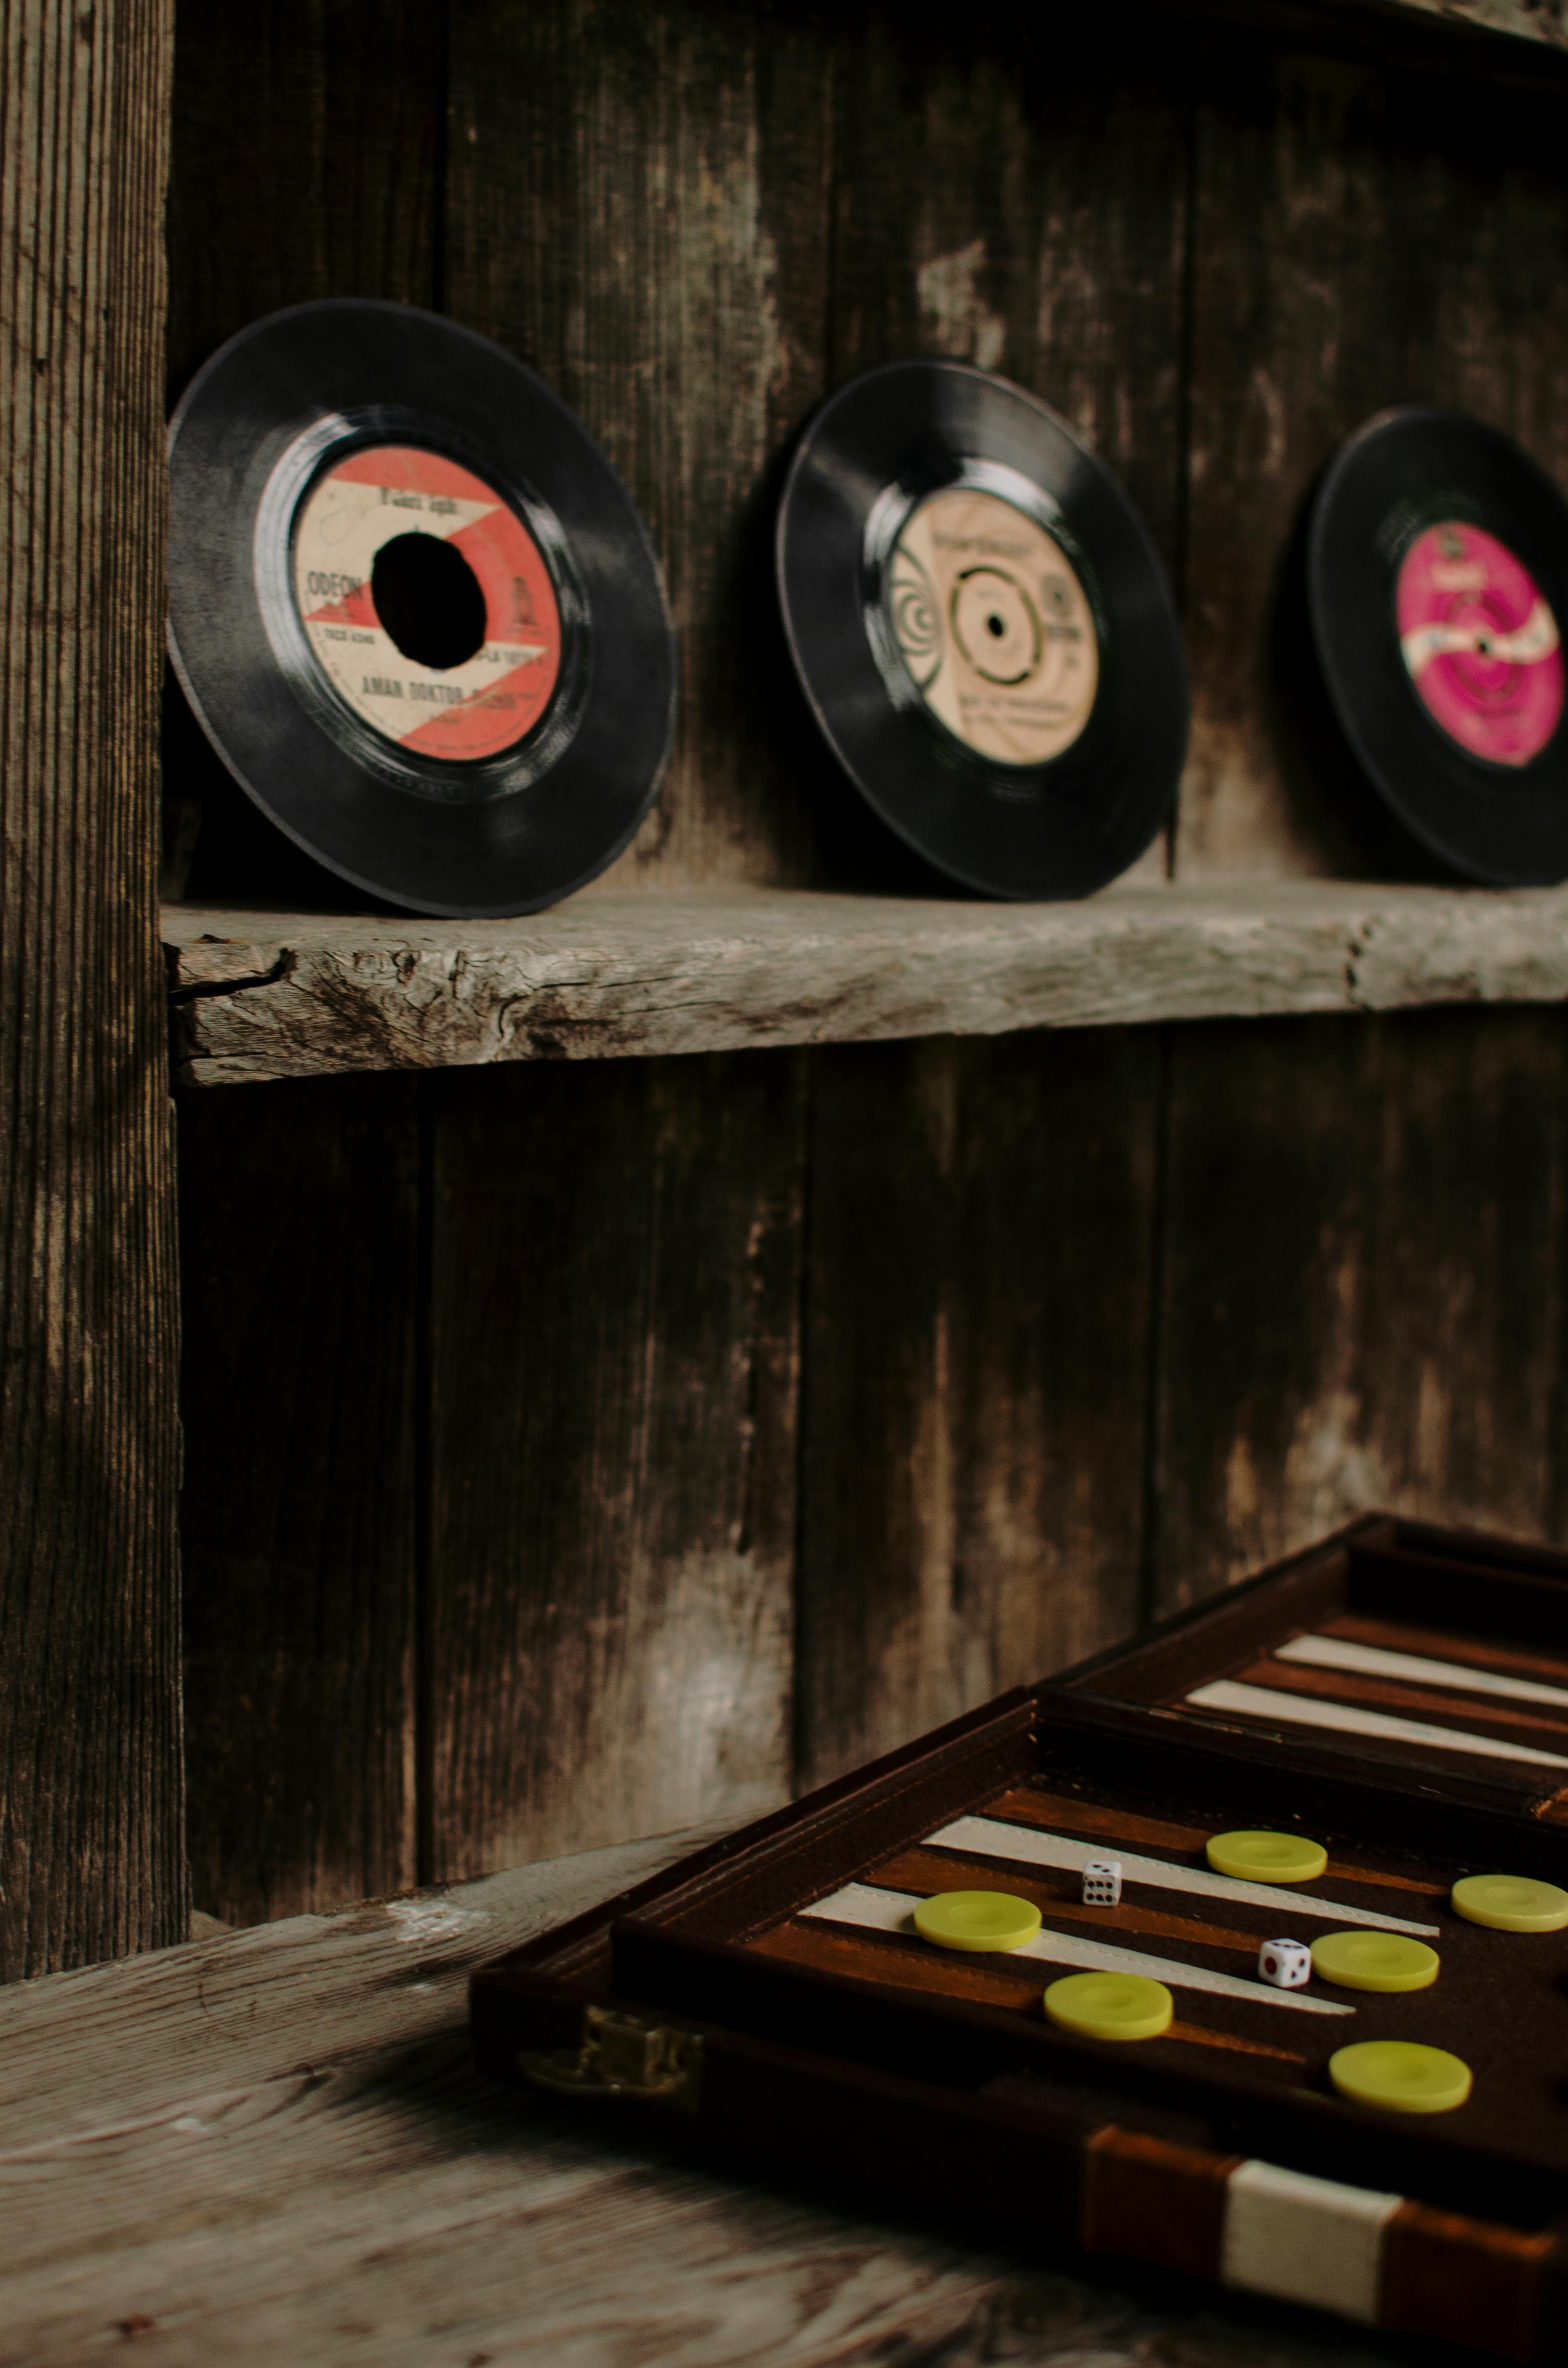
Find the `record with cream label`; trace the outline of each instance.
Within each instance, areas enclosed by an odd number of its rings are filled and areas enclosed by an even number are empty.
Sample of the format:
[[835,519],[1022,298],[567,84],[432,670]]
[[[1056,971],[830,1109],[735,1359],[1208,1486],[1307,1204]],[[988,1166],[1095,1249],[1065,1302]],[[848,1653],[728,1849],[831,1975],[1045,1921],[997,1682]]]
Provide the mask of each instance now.
[[673,734],[676,654],[657,565],[631,499],[587,432],[539,379],[490,341],[408,306],[355,301],[312,303],[267,317],[233,337],[197,375],[171,422],[170,644],[186,699],[230,770],[264,813],[314,859],[379,899],[433,915],[494,916],[539,910],[597,874],[626,846],[655,792]]
[[786,632],[798,675],[818,723],[847,775],[885,823],[948,877],[982,893],[1023,899],[1083,896],[1126,871],[1153,838],[1169,807],[1185,749],[1188,695],[1179,632],[1159,562],[1125,494],[1070,427],[1035,397],[983,370],[948,361],[903,361],[864,373],[833,396],[808,426],[790,468],[777,529],[777,572]]
[[1456,415],[1412,407],[1381,414],[1354,435],[1331,461],[1314,495],[1306,544],[1307,599],[1313,654],[1332,715],[1363,778],[1401,826],[1448,870],[1488,885],[1552,884],[1568,876],[1568,732],[1564,732],[1564,628],[1568,623],[1568,506],[1554,483],[1504,434]]

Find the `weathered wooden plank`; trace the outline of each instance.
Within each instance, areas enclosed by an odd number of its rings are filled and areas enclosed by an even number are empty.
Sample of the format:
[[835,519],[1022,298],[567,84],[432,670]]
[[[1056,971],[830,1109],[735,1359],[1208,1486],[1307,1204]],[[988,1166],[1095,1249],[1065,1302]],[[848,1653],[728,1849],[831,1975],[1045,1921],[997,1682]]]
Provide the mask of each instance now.
[[158,0],[85,11],[50,0],[17,0],[0,28],[0,1067],[6,1081],[0,1190],[0,1978],[165,1942],[184,1931],[175,1507],[177,1464],[172,1168],[155,928],[156,829],[155,714],[161,634],[163,551],[159,479],[164,283],[162,244],[171,22]]
[[[1169,565],[1174,554],[1182,464],[1178,388],[1187,176],[1187,120],[1176,65],[1186,36],[1142,23],[1134,48],[1113,23],[1075,26],[1065,51],[987,12],[926,12],[913,40],[907,9],[871,7],[845,28],[837,51],[831,379],[911,353],[942,354],[995,370],[1039,393],[1074,422],[1123,482]],[[1157,844],[1132,876],[1164,878],[1164,847]]]
[[[191,1856],[198,1905],[237,1920],[290,1914],[413,1881],[415,1872],[414,1760],[415,1099],[412,1080],[382,1079],[342,1089],[307,1086],[268,1116],[227,1095],[185,1110],[180,1133],[187,1454],[184,1498]],[[431,305],[439,299],[444,0],[369,0],[348,11],[308,0],[265,0],[238,10],[221,0],[179,0],[170,207],[170,377],[176,392],[221,341],[271,309],[329,295],[375,296]],[[323,877],[248,804],[172,694],[165,744],[166,839],[181,838],[197,892],[311,897]]]
[[448,1879],[552,1850],[605,1841],[722,1811],[758,1811],[788,1795],[802,1104],[798,1063],[783,1055],[444,1079],[436,1106],[432,1193],[430,1691],[433,1706],[432,1867]]
[[1198,2368],[1369,2368],[1393,2357],[1384,2346],[1260,2304],[1171,2291],[1056,2260],[995,2250],[983,2229],[933,2228],[877,2213],[853,2195],[744,2182],[673,2158],[650,2129],[480,2082],[470,2070],[461,2026],[465,1975],[474,1964],[665,1865],[699,1838],[690,1835],[515,1872],[449,1893],[274,1925],[115,1969],[13,1988],[0,2002],[0,2178],[8,2238],[0,2275],[0,2360],[8,2368],[80,2368],[131,2340],[155,2368],[287,2359],[303,2368],[479,2368],[538,2358],[596,2368],[633,2356],[699,2368],[745,2368],[762,2356],[792,2368],[847,2368],[871,2361],[1080,2358],[1119,2368],[1173,2356]]
[[1157,1461],[1159,1609],[1189,1600],[1374,1506],[1527,1536],[1546,1534],[1554,1517],[1564,1197],[1564,1035],[1557,1015],[1524,1012],[1408,1014],[1368,1022],[1182,1030],[1173,1050]]
[[592,896],[520,922],[458,924],[165,907],[183,1079],[213,1085],[361,1070],[569,1059],[1182,1019],[1391,1008],[1422,1003],[1568,999],[1568,893],[1381,888],[1330,882],[1209,882],[1200,888],[1123,889],[1076,905],[1009,906],[758,891],[647,898]]
[[1152,1030],[824,1052],[815,1064],[810,1208],[797,1702],[801,1782],[821,1782],[1019,1682],[1033,1680],[1130,1631],[1138,1619],[1159,1045]]
[[1562,0],[1386,0],[1384,5],[1369,6],[1369,0],[1317,0],[1335,16],[1353,21],[1360,15],[1416,21],[1426,18],[1449,27],[1467,28],[1560,50],[1568,47],[1568,13]]
[[[733,1821],[517,1869],[452,1889],[358,1903],[340,1913],[292,1917],[139,1957],[116,1967],[112,1983],[94,1983],[91,1970],[6,1989],[0,2000],[0,2152],[10,2155],[52,2135],[74,2142],[113,2119],[152,2116],[169,2101],[272,2083],[312,2065],[358,2061],[380,2049],[415,2046],[449,2035],[466,2020],[466,1982],[474,1967],[649,1876],[731,1827]],[[50,2129],[40,2133],[39,2098],[48,2096]]]
[[234,1923],[325,1908],[415,1881],[415,1383],[418,1310],[416,1081],[386,1077],[293,1086],[276,1098],[222,1094],[187,1100],[180,1121],[186,1470],[183,1496],[189,1851],[196,1904]]
[[[444,0],[357,0],[352,9],[322,5],[322,0],[260,0],[238,8],[225,0],[178,0],[169,211],[169,375],[175,393],[218,345],[250,322],[283,306],[329,296],[369,296],[437,305],[444,120]],[[165,872],[170,893],[275,897],[341,909],[348,891],[310,862],[253,807],[213,754],[171,685],[165,744]]]
[[[598,437],[632,490],[663,561],[681,645],[683,714],[661,802],[617,871],[622,884],[664,887],[710,880],[800,881],[813,865],[809,821],[778,721],[779,652],[771,580],[769,477],[782,440],[821,393],[828,229],[829,28],[814,11],[741,5],[645,6],[639,0],[511,0],[453,11],[447,302],[460,319],[497,338],[543,374]],[[827,763],[812,734],[796,736],[808,764]]]
[[1154,6],[1190,25],[1211,26],[1252,42],[1265,37],[1278,47],[1333,53],[1403,70],[1461,75],[1486,93],[1564,88],[1559,71],[1568,42],[1568,14],[1561,0],[1154,0]]
[[[1345,434],[1388,404],[1436,403],[1472,414],[1516,435],[1546,468],[1568,474],[1568,424],[1558,394],[1568,362],[1568,287],[1557,264],[1568,234],[1561,95],[1480,104],[1472,84],[1274,51],[1233,36],[1211,36],[1203,51],[1197,135],[1192,353],[1188,634],[1195,689],[1193,745],[1182,796],[1176,871],[1186,880],[1226,872],[1359,872],[1385,857],[1330,803],[1300,757],[1273,697],[1269,649],[1278,575],[1288,539],[1318,469]],[[1561,29],[1561,17],[1542,11],[1540,30]]]
[[1079,25],[1063,51],[989,12],[926,12],[913,40],[907,11],[871,6],[844,27],[837,55],[831,346],[833,380],[910,352],[940,353],[996,370],[1036,392],[1071,419],[1125,484],[1169,563],[1174,546],[1182,461],[1176,428],[1187,154],[1184,97],[1171,85],[1186,43],[1173,31],[1146,24],[1133,53],[1117,28]]
[[220,0],[178,0],[169,224],[169,370],[176,387],[224,339],[269,310],[331,295],[373,296],[429,305],[437,300],[444,0],[364,0],[347,16],[316,0],[260,0],[240,11]]

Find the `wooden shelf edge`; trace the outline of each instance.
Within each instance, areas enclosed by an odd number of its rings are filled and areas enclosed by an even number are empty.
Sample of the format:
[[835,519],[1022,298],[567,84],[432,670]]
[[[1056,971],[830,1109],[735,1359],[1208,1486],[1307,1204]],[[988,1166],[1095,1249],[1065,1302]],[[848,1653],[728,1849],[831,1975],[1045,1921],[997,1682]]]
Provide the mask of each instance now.
[[1568,48],[1568,10],[1562,0],[1313,0],[1327,24],[1403,26],[1441,30],[1459,35],[1491,37],[1500,44],[1514,42],[1561,51]]
[[1114,890],[1079,905],[1003,905],[742,888],[653,895],[597,893],[527,919],[484,922],[286,915],[177,906],[164,910],[180,1082],[213,1086],[362,1071],[670,1053],[1028,1029],[1388,1009],[1420,1004],[1568,1000],[1568,889],[1511,891],[1251,881]]

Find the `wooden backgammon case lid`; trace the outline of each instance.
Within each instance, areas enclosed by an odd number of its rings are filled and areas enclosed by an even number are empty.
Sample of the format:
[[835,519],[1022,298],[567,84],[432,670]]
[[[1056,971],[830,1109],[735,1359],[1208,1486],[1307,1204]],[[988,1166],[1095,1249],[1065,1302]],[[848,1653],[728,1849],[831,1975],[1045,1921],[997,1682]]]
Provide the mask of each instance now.
[[[471,1993],[477,2061],[497,2077],[665,2118],[733,2159],[822,2173],[1010,2226],[1055,2252],[1074,2244],[1528,2362],[1561,2358],[1568,2340],[1568,1927],[1527,1932],[1483,1927],[1454,1909],[1455,1881],[1486,1873],[1568,1887],[1568,1826],[1558,1814],[1568,1761],[1568,1558],[1377,1517],[1114,1654],[997,1702],[735,1835],[477,1974]],[[1437,1978],[1405,1991],[1263,1979],[1259,1951],[1281,1938],[1308,1944],[1348,1927],[1437,1959]],[[1394,2111],[1355,2100],[1341,2077],[1347,2049],[1408,2055],[1414,2045],[1469,2067],[1469,2094],[1451,2111]],[[1039,1909],[1039,1933],[1006,1953],[935,1947],[914,1929],[913,1911],[935,1892],[997,1889]],[[1085,1971],[1155,1984],[1168,1995],[1167,2027],[1136,2043],[1085,2036],[1044,2004]],[[1327,1852],[1321,1874],[1286,1888],[1216,1873],[1210,1839],[1242,1828],[1308,1839]],[[1120,1897],[1106,1906],[1083,1874],[1090,1857],[1119,1862]],[[1474,1747],[1523,1736],[1527,1759]],[[1332,1724],[1304,1723],[1299,1704],[1326,1705]]]
[[1167,1722],[1247,1736],[1312,1764],[1406,1769],[1451,1797],[1499,1803],[1550,1822],[1568,1822],[1568,1554],[1460,1530],[1373,1515],[1064,1674],[1053,1682],[1077,1697],[1142,1709]]

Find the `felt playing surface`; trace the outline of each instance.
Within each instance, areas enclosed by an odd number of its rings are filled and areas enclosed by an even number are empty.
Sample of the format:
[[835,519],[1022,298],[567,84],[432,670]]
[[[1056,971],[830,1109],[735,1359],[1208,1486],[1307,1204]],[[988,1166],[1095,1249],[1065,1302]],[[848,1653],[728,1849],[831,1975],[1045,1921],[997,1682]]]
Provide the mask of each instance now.
[[1374,1523],[1369,1533],[1332,1542],[1169,1630],[1140,1640],[1065,1681],[1069,1690],[1169,1711],[1187,1723],[1272,1736],[1295,1749],[1352,1755],[1367,1765],[1415,1765],[1460,1788],[1474,1781],[1514,1793],[1530,1812],[1568,1824],[1568,1559],[1538,1555],[1539,1569],[1485,1541],[1436,1539]]
[[1568,1655],[1495,1645],[1405,1623],[1372,1621],[1346,1613],[1290,1636],[1218,1679],[1187,1689],[1178,1698],[1189,1708],[1398,1747],[1445,1751],[1459,1759],[1539,1775],[1541,1789],[1568,1781]]
[[[1568,1932],[1517,1934],[1481,1928],[1456,1914],[1448,1897],[1455,1878],[1474,1869],[1365,1851],[1351,1838],[1321,1832],[1329,1858],[1322,1877],[1287,1892],[1215,1877],[1204,1860],[1209,1827],[1136,1804],[1064,1793],[1043,1780],[1013,1783],[960,1816],[929,1827],[830,1890],[746,1936],[746,1948],[772,1961],[919,1997],[939,2014],[946,2004],[987,2005],[1042,2026],[1044,1987],[1062,1974],[1093,1968],[1144,1974],[1171,1988],[1176,2018],[1163,2035],[1115,2049],[1199,2072],[1223,2064],[1233,2079],[1333,2098],[1328,2059],[1347,2044],[1396,2039],[1442,2048],[1461,2058],[1475,2077],[1469,2100],[1441,2119],[1472,2140],[1568,2174]],[[1415,1937],[1438,1952],[1439,1975],[1429,1989],[1392,1994],[1348,1989],[1315,1977],[1306,1989],[1280,1990],[1257,1975],[1259,1944],[1282,1937],[1312,1941],[1353,1928]],[[1041,1911],[1041,1932],[1014,1954],[960,1958],[919,1938],[912,1918],[917,1900],[941,1891],[991,1887],[1028,1899]],[[1122,1861],[1122,1898],[1116,1907],[1087,1907],[1081,1899],[1082,1859],[1109,1854]]]

